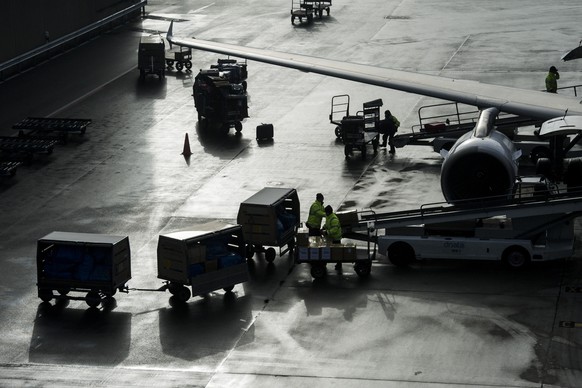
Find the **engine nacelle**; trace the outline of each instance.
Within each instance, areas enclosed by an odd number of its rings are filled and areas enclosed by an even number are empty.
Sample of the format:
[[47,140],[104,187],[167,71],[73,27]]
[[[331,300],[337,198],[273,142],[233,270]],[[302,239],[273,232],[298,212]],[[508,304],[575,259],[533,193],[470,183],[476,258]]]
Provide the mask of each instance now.
[[511,197],[516,179],[518,168],[517,160],[521,154],[508,137],[493,129],[494,122],[498,112],[494,107],[482,111],[476,126],[473,131],[466,134],[459,138],[448,153],[443,152],[445,159],[442,165],[441,174],[441,189],[446,200],[450,203],[457,203],[472,200],[486,201],[494,198],[498,200]]

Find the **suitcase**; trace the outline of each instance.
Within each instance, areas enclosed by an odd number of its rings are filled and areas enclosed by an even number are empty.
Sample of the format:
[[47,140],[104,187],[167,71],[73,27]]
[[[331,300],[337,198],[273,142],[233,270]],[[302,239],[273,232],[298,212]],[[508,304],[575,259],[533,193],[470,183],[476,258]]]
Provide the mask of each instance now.
[[272,124],[261,124],[256,127],[256,139],[257,141],[264,140],[268,140],[273,138],[274,131],[273,126]]

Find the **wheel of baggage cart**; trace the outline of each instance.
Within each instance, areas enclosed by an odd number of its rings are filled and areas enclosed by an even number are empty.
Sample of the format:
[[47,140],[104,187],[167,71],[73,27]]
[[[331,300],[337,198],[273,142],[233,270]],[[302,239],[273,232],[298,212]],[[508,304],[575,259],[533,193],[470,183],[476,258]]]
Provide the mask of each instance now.
[[273,248],[271,247],[265,250],[265,258],[267,262],[272,263],[274,260],[276,256],[276,250]]
[[176,70],[178,71],[182,71],[183,67],[184,67],[183,63],[179,62],[177,62],[176,65]]
[[503,254],[503,260],[506,265],[513,269],[520,269],[528,265],[530,261],[529,253],[523,248],[519,246],[513,246],[508,248],[507,248]]
[[232,292],[233,288],[234,290],[234,285],[230,285],[232,286],[224,287],[223,290],[228,293]]
[[180,301],[185,302],[189,300],[191,296],[191,292],[189,288],[183,285],[181,285],[181,286],[177,288],[175,294],[174,292],[174,296]]
[[324,263],[312,263],[311,268],[311,276],[315,279],[319,279],[323,278],[326,274],[326,267]]
[[235,130],[238,134],[239,133],[242,131],[242,123],[240,122],[235,122],[234,125]]
[[70,291],[70,287],[62,287],[57,290],[59,294],[63,296],[67,295]]
[[248,244],[246,245],[246,249],[245,251],[247,259],[251,259],[254,256],[255,252],[254,246],[252,244]]
[[44,302],[50,302],[53,298],[53,294],[52,290],[42,289],[40,290],[39,291],[39,298]]
[[91,292],[88,292],[85,298],[85,302],[91,307],[98,307],[101,302],[101,298],[98,292],[94,291],[89,291]]
[[371,271],[371,262],[356,262],[354,265],[354,269],[356,273],[359,277],[367,277],[370,275]]
[[341,138],[341,126],[339,125],[337,125],[335,129],[335,134],[337,138]]
[[190,70],[192,67],[192,62],[189,60],[188,60],[184,62],[184,64],[187,70]]
[[172,60],[167,60],[166,63],[167,67],[169,68],[173,67],[174,63],[174,61]]

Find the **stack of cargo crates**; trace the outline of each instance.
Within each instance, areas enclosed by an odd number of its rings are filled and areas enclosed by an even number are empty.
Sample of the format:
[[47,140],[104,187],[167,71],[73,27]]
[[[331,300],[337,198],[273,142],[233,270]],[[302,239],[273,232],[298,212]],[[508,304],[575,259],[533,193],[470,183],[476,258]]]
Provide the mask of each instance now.
[[[194,226],[193,230],[170,233],[159,236],[157,251],[158,277],[167,281],[167,289],[181,301],[187,301],[191,295],[202,295],[220,289],[230,292],[235,285],[249,280],[248,268],[245,257],[245,245],[241,226],[218,221]],[[192,292],[186,287],[191,286]]]
[[[261,190],[240,204],[237,222],[242,225],[244,237],[247,247],[247,258],[252,258],[255,252],[265,252],[265,259],[271,263],[276,257],[276,251],[273,246],[279,247],[279,256],[293,250],[295,245],[295,236],[299,225],[300,215],[300,204],[296,190],[291,188],[280,188],[266,187]],[[272,246],[266,250],[264,246]],[[285,245],[287,249],[281,250]]]
[[[117,290],[126,291],[126,283],[131,277],[131,267],[129,238],[125,236],[117,236],[98,234],[63,232],[53,232],[38,240],[37,246],[37,277],[38,295],[44,302],[48,302],[54,298],[59,299],[85,300],[90,307],[97,307],[103,300],[113,297]],[[86,297],[76,297],[68,295],[71,291],[82,292],[87,292]],[[58,295],[54,295],[53,291],[57,291]]]

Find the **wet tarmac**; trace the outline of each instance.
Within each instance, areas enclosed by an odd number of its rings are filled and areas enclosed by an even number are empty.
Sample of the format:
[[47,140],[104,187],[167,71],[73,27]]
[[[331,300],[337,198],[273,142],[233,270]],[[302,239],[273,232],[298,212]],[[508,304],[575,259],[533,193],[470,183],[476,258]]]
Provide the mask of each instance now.
[[[113,31],[0,84],[0,136],[16,135],[11,125],[30,115],[92,119],[85,136],[71,136],[68,142],[18,168],[16,176],[0,180],[0,347],[0,386],[77,386],[324,387],[582,387],[582,324],[569,328],[564,322],[581,322],[581,247],[577,241],[575,256],[569,260],[537,265],[518,273],[507,270],[499,263],[433,261],[398,269],[380,255],[368,279],[360,279],[348,264],[340,274],[329,266],[327,278],[314,281],[307,265],[296,265],[287,254],[268,264],[260,253],[248,262],[251,280],[235,287],[232,295],[221,291],[190,299],[186,305],[174,303],[168,292],[152,292],[163,284],[157,277],[156,250],[159,235],[213,219],[235,222],[240,203],[265,186],[297,188],[304,216],[316,193],[323,192],[327,203],[338,209],[404,210],[443,200],[439,181],[441,157],[426,146],[405,146],[392,156],[383,149],[363,160],[356,154],[348,160],[328,118],[332,95],[350,94],[354,114],[364,102],[379,98],[401,120],[403,132],[418,123],[418,108],[436,101],[417,96],[257,63],[249,62],[249,113],[241,135],[218,136],[198,130],[191,85],[198,70],[216,62],[217,55],[194,51],[194,72],[169,71],[163,82],[152,76],[141,82],[136,68],[138,40],[142,32],[166,31],[170,17],[182,20],[174,24],[174,35],[200,38],[532,89],[542,89],[548,66],[556,65],[561,73],[560,86],[582,84],[582,62],[559,63],[560,55],[577,45],[581,7],[574,1],[511,1],[486,3],[473,1],[334,1],[330,15],[309,25],[290,22],[288,1],[205,2],[181,0],[171,3],[148,1],[149,17]],[[113,303],[94,310],[81,301],[43,303],[37,296],[36,241],[54,230],[130,236],[132,271],[129,294],[118,293]],[[275,134],[272,142],[257,142],[254,129],[261,123],[273,123]],[[181,155],[187,133],[192,154],[188,160]]]

